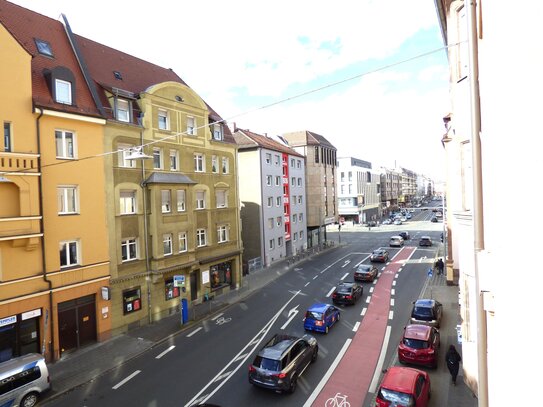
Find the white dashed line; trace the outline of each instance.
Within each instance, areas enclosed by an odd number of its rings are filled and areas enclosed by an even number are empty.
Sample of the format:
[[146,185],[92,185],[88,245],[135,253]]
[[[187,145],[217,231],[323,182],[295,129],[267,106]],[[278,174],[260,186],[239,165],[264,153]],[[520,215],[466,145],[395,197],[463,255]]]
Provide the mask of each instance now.
[[350,273],[346,273],[340,280],[344,280],[347,276],[349,276]]
[[123,380],[111,388],[115,390],[117,389],[123,385],[141,372],[140,370],[137,370]]
[[317,279],[318,277],[318,275],[315,275],[313,278],[313,280]]
[[391,289],[391,295],[395,295],[395,289]]
[[367,309],[365,306],[362,310],[360,315],[363,316],[364,316],[367,310]]
[[394,306],[394,302],[395,302],[394,298],[391,298],[390,303],[391,306]]
[[307,282],[305,285],[306,288],[310,283],[311,282]]
[[392,320],[393,318],[394,311],[390,310],[392,311],[389,311],[389,320]]
[[356,332],[358,329],[360,325],[360,322],[356,322],[352,330],[354,332]]
[[175,345],[170,346],[168,349],[167,349],[155,357],[157,359],[159,359],[166,354],[175,348]]
[[187,335],[187,337],[191,337],[192,336],[202,329],[202,327],[200,327],[196,329]]
[[366,300],[366,303],[370,303],[371,299],[371,296],[368,296]]
[[223,315],[225,313],[220,313],[215,316],[211,318],[211,320],[215,320]]
[[374,287],[370,287],[369,292],[372,293],[373,293],[374,289]]
[[336,288],[335,286],[327,293],[326,297],[330,297],[333,292],[334,292]]

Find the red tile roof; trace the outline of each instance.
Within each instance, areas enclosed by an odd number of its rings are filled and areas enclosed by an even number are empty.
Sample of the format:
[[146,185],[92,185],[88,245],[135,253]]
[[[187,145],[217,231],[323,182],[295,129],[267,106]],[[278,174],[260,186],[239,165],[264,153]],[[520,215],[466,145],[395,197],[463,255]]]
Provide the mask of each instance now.
[[240,150],[257,147],[265,148],[271,150],[280,152],[299,157],[304,157],[303,155],[297,152],[291,148],[281,143],[266,136],[261,135],[248,130],[238,129],[234,134],[235,142],[240,146]]

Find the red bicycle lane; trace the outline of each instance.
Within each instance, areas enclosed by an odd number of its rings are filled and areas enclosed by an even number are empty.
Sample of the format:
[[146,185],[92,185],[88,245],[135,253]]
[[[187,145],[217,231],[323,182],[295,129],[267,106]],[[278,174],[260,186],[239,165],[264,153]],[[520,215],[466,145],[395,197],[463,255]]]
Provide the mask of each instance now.
[[[311,406],[327,406],[326,401],[330,398],[334,399],[339,392],[340,397],[345,397],[351,406],[362,406],[371,383],[381,350],[388,322],[392,283],[396,274],[403,265],[403,261],[408,259],[415,252],[415,247],[403,247],[381,274],[372,294],[369,305],[360,325],[343,357]],[[338,404],[330,405],[341,405],[341,401],[337,400]]]

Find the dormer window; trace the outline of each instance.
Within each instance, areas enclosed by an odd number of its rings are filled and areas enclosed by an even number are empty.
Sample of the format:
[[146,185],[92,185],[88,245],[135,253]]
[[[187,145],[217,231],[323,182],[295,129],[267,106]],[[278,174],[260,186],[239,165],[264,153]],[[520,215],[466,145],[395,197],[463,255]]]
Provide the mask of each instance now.
[[52,51],[50,44],[46,41],[39,39],[34,39],[35,41],[36,47],[39,53],[42,55],[50,57],[54,57]]
[[55,79],[55,90],[56,102],[64,104],[71,105],[72,103],[72,94],[71,83],[60,79]]
[[129,122],[130,120],[130,103],[126,100],[121,99],[117,99],[116,114],[117,121],[118,120],[124,122]]
[[223,135],[222,126],[219,124],[214,124],[213,127],[213,139],[216,140],[223,140]]

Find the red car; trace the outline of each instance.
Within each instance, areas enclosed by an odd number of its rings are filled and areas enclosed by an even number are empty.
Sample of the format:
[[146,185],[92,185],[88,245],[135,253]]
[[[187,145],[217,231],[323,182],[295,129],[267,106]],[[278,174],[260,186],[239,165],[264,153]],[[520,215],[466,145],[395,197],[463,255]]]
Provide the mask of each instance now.
[[384,407],[401,406],[410,407],[414,406],[419,407],[427,407],[431,393],[430,379],[428,373],[417,369],[405,367],[393,366],[387,370],[379,388],[376,399],[375,407]]
[[416,364],[428,366],[433,368],[437,368],[438,358],[438,351],[440,344],[440,335],[438,330],[433,327],[425,325],[412,324],[405,327],[403,336],[398,348],[398,356],[400,363]]

